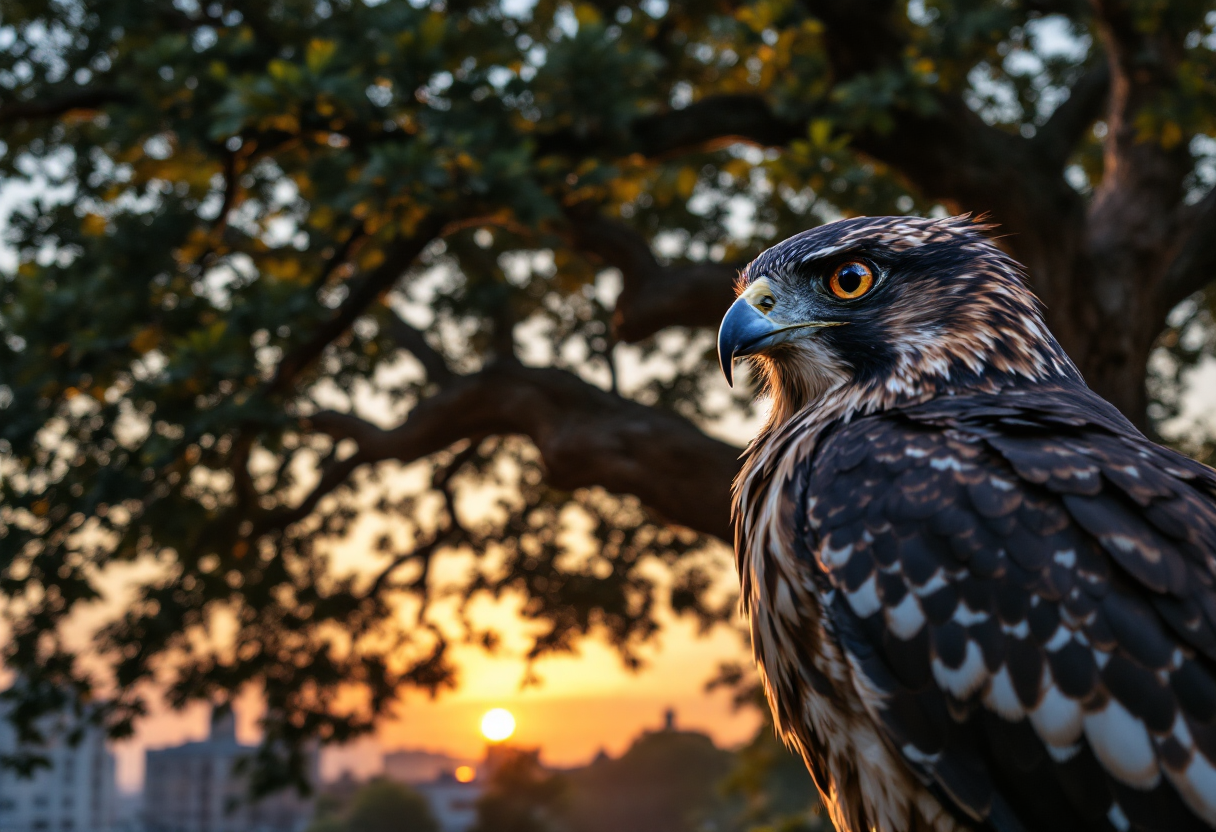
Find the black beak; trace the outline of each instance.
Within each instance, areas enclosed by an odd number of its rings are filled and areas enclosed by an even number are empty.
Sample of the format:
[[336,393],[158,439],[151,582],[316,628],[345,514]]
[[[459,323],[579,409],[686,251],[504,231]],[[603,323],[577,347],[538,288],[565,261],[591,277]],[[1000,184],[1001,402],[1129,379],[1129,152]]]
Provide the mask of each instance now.
[[721,322],[718,338],[718,352],[721,367],[729,386],[733,387],[733,359],[754,354],[767,345],[770,337],[783,329],[768,318],[744,298],[740,297],[731,306]]

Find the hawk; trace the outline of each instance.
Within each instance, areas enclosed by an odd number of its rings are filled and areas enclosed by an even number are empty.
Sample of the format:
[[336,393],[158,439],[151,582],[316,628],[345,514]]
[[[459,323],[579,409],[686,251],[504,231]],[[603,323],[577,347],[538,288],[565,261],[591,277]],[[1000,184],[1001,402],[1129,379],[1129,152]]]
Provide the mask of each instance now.
[[771,415],[746,452],[734,491],[737,562],[756,660],[779,732],[804,759],[840,832],[1037,832],[1216,829],[1216,471],[1145,439],[1114,407],[1092,392],[1050,332],[1019,265],[985,237],[986,227],[963,217],[940,219],[850,218],[804,232],[762,253],[741,274],[738,297],[722,321],[717,346],[729,382],[735,357],[751,357],[771,399]]

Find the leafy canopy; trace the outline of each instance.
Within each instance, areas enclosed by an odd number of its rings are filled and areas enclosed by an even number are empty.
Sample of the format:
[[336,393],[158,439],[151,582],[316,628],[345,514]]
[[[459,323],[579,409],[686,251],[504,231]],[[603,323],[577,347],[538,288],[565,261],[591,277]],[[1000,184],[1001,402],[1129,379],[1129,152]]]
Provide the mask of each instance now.
[[[885,13],[905,45],[870,72],[856,43],[859,70],[843,81],[816,5],[782,0],[739,2],[510,3],[299,0],[152,3],[4,0],[0,35],[0,176],[33,196],[11,216],[6,241],[11,256],[0,284],[0,587],[11,632],[3,659],[24,675],[12,695],[36,706],[64,688],[112,690],[110,720],[119,734],[143,711],[143,682],[165,683],[172,701],[224,700],[251,684],[267,698],[266,750],[291,777],[307,738],[341,741],[368,729],[409,686],[436,692],[458,680],[447,650],[453,637],[496,644],[497,633],[433,613],[441,598],[515,597],[535,639],[528,659],[574,648],[588,634],[607,638],[633,666],[665,606],[712,626],[731,617],[723,592],[726,488],[735,450],[710,437],[749,413],[719,382],[700,298],[727,298],[732,270],[770,242],[839,214],[944,210],[851,142],[853,135],[892,135],[905,114],[933,115],[952,94],[1002,132],[1033,135],[1084,71],[1101,62],[1083,5],[924,0]],[[1190,83],[1140,116],[1145,140],[1176,144],[1213,127],[1210,36],[1199,3],[1144,4],[1137,26],[1191,26],[1200,41],[1186,56]],[[106,590],[130,601],[94,632],[89,662],[64,627]],[[663,456],[670,434],[726,459],[713,485]],[[1100,136],[1086,135],[1069,171],[1082,191],[1102,177]],[[731,140],[760,99],[768,105],[758,138]],[[706,287],[665,306],[661,277]],[[342,542],[368,550],[358,570],[335,562]],[[710,521],[679,513],[674,494],[713,508]],[[647,463],[624,470],[635,446]]]

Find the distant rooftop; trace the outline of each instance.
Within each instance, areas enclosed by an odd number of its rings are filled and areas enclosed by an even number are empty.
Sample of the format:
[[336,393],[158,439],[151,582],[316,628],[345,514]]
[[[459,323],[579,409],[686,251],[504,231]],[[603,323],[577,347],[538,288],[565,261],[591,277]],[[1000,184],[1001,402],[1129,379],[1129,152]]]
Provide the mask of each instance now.
[[176,746],[159,749],[149,749],[148,754],[177,756],[210,755],[225,751],[237,753],[254,747],[239,743],[236,737],[235,726],[235,717],[231,709],[223,710],[217,709],[213,712],[208,737],[203,740],[187,742]]

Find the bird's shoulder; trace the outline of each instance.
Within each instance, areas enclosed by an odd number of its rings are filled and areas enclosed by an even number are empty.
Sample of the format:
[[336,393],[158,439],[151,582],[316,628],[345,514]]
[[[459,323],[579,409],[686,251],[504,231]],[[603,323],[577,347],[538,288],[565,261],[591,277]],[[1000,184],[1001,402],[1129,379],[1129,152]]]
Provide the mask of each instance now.
[[[1128,577],[1154,593],[1183,597],[1212,588],[1211,579],[1216,573],[1216,470],[1146,439],[1110,405],[1084,388],[1050,388],[940,398],[915,406],[881,412],[829,428],[800,474],[815,505],[809,515],[812,526],[847,534],[858,527],[841,519],[858,513],[864,503],[868,517],[890,524],[912,524],[918,533],[943,537],[965,565],[983,569],[983,563],[971,564],[966,549],[972,547],[1009,552],[1012,566],[1037,567],[1058,543],[1055,527],[1077,534],[1106,553]],[[1216,660],[1216,629],[1193,620],[1183,629],[1197,640],[1196,646]],[[969,535],[950,532],[964,515],[980,525]],[[1194,569],[1205,579],[1194,583]]]
[[1216,477],[1209,468],[1148,441],[1103,400],[1081,389],[1038,390],[949,397],[843,422],[828,429],[787,488],[802,555],[814,565],[837,637],[885,704],[875,716],[892,746],[950,806],[997,829],[1026,829],[1025,806],[1034,806],[1030,829],[1203,829],[1216,824]]

